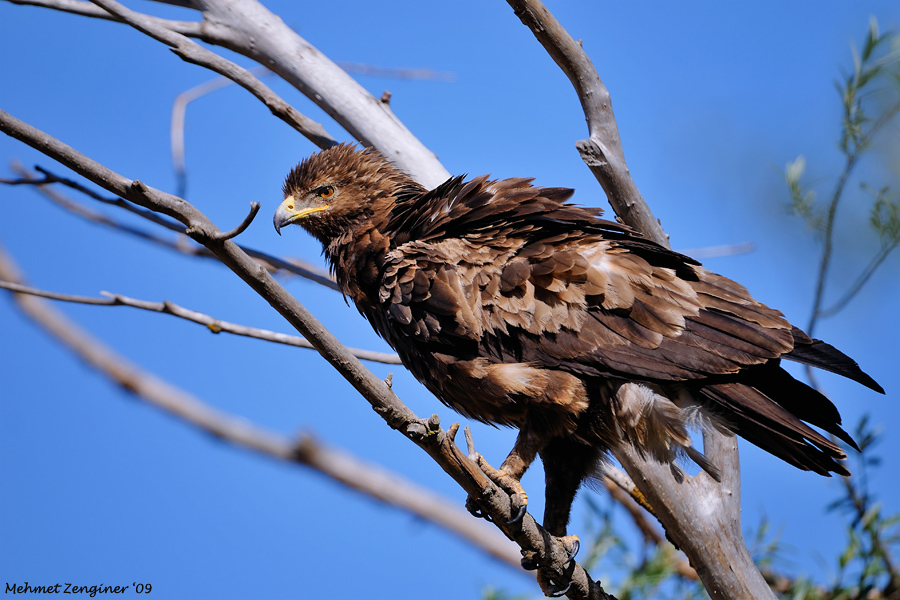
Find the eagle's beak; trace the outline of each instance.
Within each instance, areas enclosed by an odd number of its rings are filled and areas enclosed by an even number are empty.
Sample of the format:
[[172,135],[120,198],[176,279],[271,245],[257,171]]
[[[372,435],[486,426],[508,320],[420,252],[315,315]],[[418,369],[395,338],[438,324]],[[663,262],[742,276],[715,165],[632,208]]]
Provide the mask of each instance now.
[[295,201],[293,196],[287,196],[276,211],[273,219],[276,232],[280,235],[281,228],[301,220],[309,215],[313,213],[322,211],[327,209],[329,205],[313,207],[307,207],[297,211]]

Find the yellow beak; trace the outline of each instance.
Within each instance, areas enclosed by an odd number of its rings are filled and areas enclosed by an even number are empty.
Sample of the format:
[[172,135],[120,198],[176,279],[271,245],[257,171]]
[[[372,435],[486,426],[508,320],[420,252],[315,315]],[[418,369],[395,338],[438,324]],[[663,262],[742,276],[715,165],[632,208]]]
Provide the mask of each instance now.
[[276,211],[274,217],[274,225],[276,232],[280,234],[281,228],[301,220],[314,213],[328,209],[330,205],[326,205],[315,207],[310,207],[304,208],[299,211],[295,209],[296,204],[293,196],[288,196],[281,204]]

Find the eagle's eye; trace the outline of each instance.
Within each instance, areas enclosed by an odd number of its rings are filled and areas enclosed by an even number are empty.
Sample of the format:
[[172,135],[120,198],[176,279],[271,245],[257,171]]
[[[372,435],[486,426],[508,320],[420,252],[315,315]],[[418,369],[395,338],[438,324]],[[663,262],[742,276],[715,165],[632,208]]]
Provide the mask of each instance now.
[[323,186],[317,190],[317,195],[322,198],[327,199],[331,198],[335,194],[335,190],[333,186]]

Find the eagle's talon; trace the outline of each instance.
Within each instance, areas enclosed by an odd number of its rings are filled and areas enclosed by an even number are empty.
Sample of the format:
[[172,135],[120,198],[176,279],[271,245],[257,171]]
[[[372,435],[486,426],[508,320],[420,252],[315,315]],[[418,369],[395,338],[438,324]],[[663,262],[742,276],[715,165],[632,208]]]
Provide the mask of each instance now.
[[558,583],[548,576],[539,573],[538,580],[544,594],[548,597],[559,597],[563,596],[568,592],[572,585],[571,579],[566,583],[565,587],[561,587],[559,583]]
[[528,497],[519,480],[505,472],[503,468],[498,470],[493,467],[479,454],[477,462],[479,466],[488,478],[509,495],[510,505],[511,512],[515,511],[514,516],[506,522],[507,526],[521,521],[527,511]]
[[532,557],[523,557],[521,560],[521,565],[523,569],[531,571],[539,569],[539,563]]
[[519,509],[516,515],[511,519],[506,522],[507,525],[511,525],[517,523],[521,521],[525,515],[527,511],[527,504],[522,504]]
[[565,550],[568,558],[565,567],[568,568],[574,560],[580,549],[580,540],[577,535],[570,535],[558,539]]
[[545,591],[548,597],[561,597],[565,595],[571,587],[572,583],[570,580],[565,587],[565,588],[557,590],[550,589]]

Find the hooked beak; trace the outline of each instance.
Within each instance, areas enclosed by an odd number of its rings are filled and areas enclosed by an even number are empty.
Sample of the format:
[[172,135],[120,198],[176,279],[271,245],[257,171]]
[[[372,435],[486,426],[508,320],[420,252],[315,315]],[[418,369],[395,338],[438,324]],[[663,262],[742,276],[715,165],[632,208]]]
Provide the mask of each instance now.
[[280,235],[280,229],[286,226],[301,220],[314,213],[328,209],[329,205],[314,207],[308,207],[300,210],[296,210],[296,205],[293,196],[288,196],[281,204],[276,211],[273,219],[276,232]]

